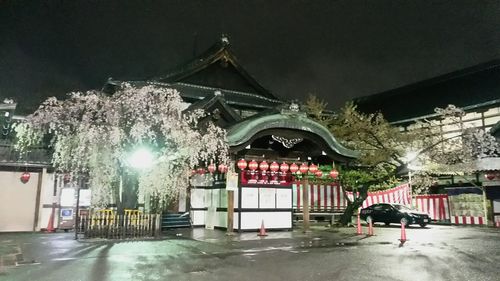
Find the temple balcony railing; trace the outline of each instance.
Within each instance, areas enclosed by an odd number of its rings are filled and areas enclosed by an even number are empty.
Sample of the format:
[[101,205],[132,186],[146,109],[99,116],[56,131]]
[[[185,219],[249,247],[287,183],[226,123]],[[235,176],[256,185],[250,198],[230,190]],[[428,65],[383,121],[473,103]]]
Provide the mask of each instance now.
[[6,139],[0,139],[0,166],[31,166],[46,167],[51,166],[51,155],[50,150],[46,147],[40,146],[36,147],[32,147],[29,151],[21,155],[21,153],[14,148],[14,144],[12,140]]

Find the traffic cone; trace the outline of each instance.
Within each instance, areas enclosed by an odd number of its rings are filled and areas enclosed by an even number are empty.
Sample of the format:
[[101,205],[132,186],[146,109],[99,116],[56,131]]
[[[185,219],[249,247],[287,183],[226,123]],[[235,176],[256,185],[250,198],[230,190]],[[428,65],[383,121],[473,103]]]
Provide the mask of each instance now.
[[51,215],[50,214],[48,225],[46,229],[46,232],[55,232],[55,228],[53,227],[54,221],[55,211],[55,207],[53,204],[52,208]]
[[262,220],[261,226],[259,231],[258,236],[265,237],[263,236],[267,236],[267,235],[264,225],[264,221]]
[[362,231],[360,219],[360,215],[358,212],[357,219],[357,235],[362,235]]
[[405,223],[403,220],[401,223],[401,238],[400,240],[401,244],[405,243],[407,241],[406,236]]
[[369,220],[368,227],[368,236],[372,236],[374,235],[373,226],[372,220]]

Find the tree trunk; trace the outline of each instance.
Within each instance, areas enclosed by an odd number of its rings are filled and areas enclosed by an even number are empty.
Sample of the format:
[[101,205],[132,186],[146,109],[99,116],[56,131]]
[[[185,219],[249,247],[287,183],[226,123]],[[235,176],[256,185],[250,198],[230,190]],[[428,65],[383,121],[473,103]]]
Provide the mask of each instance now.
[[[341,225],[347,226],[350,222],[351,224],[352,217],[357,211],[359,207],[361,207],[365,199],[367,198],[368,194],[368,185],[366,185],[358,187],[359,196],[354,196],[355,199],[351,202],[348,198],[348,205],[343,215],[341,216],[340,221]],[[356,193],[354,190],[353,194],[355,195]]]

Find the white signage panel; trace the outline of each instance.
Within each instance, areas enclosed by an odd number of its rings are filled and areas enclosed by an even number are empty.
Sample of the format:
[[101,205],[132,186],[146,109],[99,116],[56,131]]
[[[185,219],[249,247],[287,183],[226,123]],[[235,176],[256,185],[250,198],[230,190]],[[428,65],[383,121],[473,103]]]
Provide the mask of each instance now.
[[259,208],[276,208],[276,189],[274,188],[259,188],[259,193],[260,197]]

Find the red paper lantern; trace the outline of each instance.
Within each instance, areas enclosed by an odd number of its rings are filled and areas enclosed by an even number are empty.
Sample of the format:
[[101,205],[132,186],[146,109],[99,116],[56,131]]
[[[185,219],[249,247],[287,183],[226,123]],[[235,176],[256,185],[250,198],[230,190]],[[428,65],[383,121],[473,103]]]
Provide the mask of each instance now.
[[237,163],[237,165],[240,170],[244,170],[247,166],[247,162],[243,159],[240,159]]
[[253,160],[248,164],[248,168],[253,171],[257,170],[259,166],[257,161]]
[[298,165],[294,163],[292,163],[289,168],[292,173],[296,173],[299,169]]
[[218,171],[221,173],[226,173],[228,169],[228,167],[224,164],[220,164],[218,167]]
[[265,171],[267,171],[269,169],[269,165],[266,161],[262,161],[259,166],[260,170]]
[[287,163],[283,162],[280,166],[280,170],[281,172],[286,173],[289,169],[289,165]]
[[205,173],[205,169],[203,168],[199,168],[198,167],[197,172],[199,175],[204,175]]
[[495,178],[495,174],[493,173],[486,173],[485,176],[485,178],[489,180],[493,180]]
[[211,174],[215,172],[216,168],[215,164],[211,163],[207,168],[208,170]]
[[302,174],[304,174],[308,172],[309,168],[307,164],[308,163],[302,163],[299,169]]
[[314,174],[318,171],[318,166],[314,165],[316,164],[311,164],[309,167],[309,171]]
[[317,170],[315,173],[316,177],[320,178],[321,177],[323,176],[323,172],[321,170]]
[[336,169],[334,169],[330,171],[330,176],[334,179],[336,179],[338,177],[339,173]]
[[269,167],[272,172],[277,172],[280,168],[279,164],[274,161],[273,161],[270,166],[271,167]]
[[25,184],[29,181],[30,177],[30,173],[29,172],[25,172],[21,175],[20,180],[23,184]]
[[195,175],[197,172],[195,169],[192,169],[191,172],[191,176]]

